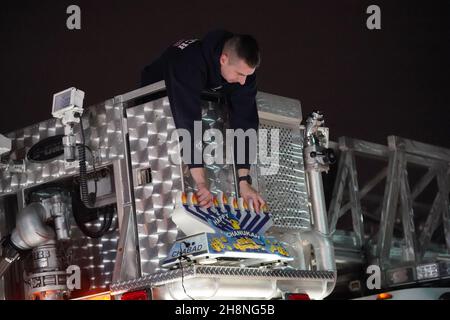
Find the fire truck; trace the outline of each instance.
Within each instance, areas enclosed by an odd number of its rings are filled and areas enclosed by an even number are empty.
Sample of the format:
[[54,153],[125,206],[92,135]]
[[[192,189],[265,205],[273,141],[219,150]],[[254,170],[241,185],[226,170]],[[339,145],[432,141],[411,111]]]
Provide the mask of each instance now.
[[[13,132],[2,138],[2,166],[0,174],[0,229],[2,240],[1,278],[0,295],[6,299],[284,299],[296,294],[312,299],[323,299],[331,293],[337,280],[333,245],[329,234],[321,173],[329,169],[329,164],[334,161],[334,153],[328,146],[328,130],[323,125],[323,115],[318,111],[303,119],[299,100],[258,92],[257,101],[260,123],[256,144],[259,155],[251,170],[253,185],[267,201],[267,205],[259,212],[239,196],[235,165],[233,161],[213,161],[205,164],[210,189],[214,196],[214,205],[209,208],[199,207],[195,194],[195,185],[184,162],[180,160],[181,140],[175,128],[164,81],[161,81],[115,97],[87,108],[83,107],[84,92],[74,87],[54,94],[51,119]],[[203,92],[202,97],[202,132],[205,147],[225,154],[232,138],[227,137],[228,122],[225,101],[213,92]],[[225,138],[221,144],[218,135]]]

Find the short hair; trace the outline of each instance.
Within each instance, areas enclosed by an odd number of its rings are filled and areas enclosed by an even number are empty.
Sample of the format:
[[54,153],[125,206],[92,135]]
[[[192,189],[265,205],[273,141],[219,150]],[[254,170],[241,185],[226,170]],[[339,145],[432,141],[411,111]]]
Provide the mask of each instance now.
[[228,39],[225,43],[223,51],[227,52],[231,52],[235,53],[238,58],[243,59],[248,66],[252,68],[256,68],[260,65],[261,61],[260,52],[259,46],[255,38],[250,35],[241,35],[237,34]]

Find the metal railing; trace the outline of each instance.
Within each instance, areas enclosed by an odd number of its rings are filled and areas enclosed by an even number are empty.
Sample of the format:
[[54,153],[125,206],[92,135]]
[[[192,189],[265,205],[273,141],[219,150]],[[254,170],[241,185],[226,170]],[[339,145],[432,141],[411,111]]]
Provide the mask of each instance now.
[[[391,266],[390,256],[394,231],[399,215],[404,239],[404,260],[413,263],[420,263],[430,245],[433,235],[442,222],[444,230],[445,243],[448,254],[450,250],[450,218],[449,197],[450,175],[450,150],[443,148],[395,136],[389,136],[387,146],[345,137],[340,137],[337,146],[340,152],[339,162],[331,200],[328,213],[331,233],[335,232],[338,220],[350,209],[352,218],[352,227],[358,246],[363,250],[369,246],[368,237],[365,233],[365,227],[364,218],[379,220],[378,231],[373,239],[375,248],[375,258],[381,267]],[[419,206],[416,200],[430,184],[434,179],[437,183],[437,191],[426,218],[425,222],[421,224],[420,230],[415,229],[418,224],[416,210]],[[360,188],[360,182],[356,162],[356,157],[376,159],[387,164]],[[384,180],[384,193],[379,202],[378,208],[369,212],[362,204]],[[425,169],[426,173],[411,186],[408,176],[410,164]],[[344,194],[348,195],[349,201],[344,203]]]

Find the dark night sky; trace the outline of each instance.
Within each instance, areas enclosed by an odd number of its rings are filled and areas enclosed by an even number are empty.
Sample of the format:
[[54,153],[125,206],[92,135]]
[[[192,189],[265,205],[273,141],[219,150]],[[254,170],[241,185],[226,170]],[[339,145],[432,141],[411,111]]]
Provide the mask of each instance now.
[[[141,68],[158,55],[161,50],[179,38],[202,37],[207,31],[217,28],[226,28],[235,32],[253,34],[259,41],[263,51],[263,63],[258,72],[259,90],[298,99],[302,102],[304,115],[315,109],[324,110],[332,141],[343,135],[386,144],[386,137],[392,134],[450,148],[450,113],[449,108],[450,6],[447,1],[360,1],[354,0],[332,1],[135,1],[42,1],[2,1],[0,12],[0,29],[1,115],[0,132],[5,133],[50,118],[52,94],[73,85],[86,92],[85,107],[136,88]],[[366,7],[374,3],[381,7],[382,30],[371,31],[366,28]],[[81,6],[81,31],[71,31],[66,28],[66,9],[71,3]]]

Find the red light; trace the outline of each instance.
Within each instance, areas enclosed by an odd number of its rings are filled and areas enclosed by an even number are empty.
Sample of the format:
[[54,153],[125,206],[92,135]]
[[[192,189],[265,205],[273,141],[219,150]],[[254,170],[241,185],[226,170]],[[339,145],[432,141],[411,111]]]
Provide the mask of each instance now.
[[308,295],[309,294],[299,293],[295,293],[293,294],[289,294],[287,300],[311,300]]
[[102,293],[91,294],[93,295],[83,296],[78,298],[70,299],[73,300],[112,300],[112,298],[110,292],[100,292]]
[[124,293],[121,297],[121,300],[148,300],[147,293],[145,290],[140,290],[142,291],[137,291]]
[[393,297],[392,294],[386,293],[381,293],[377,295],[377,300],[384,300],[391,299]]

